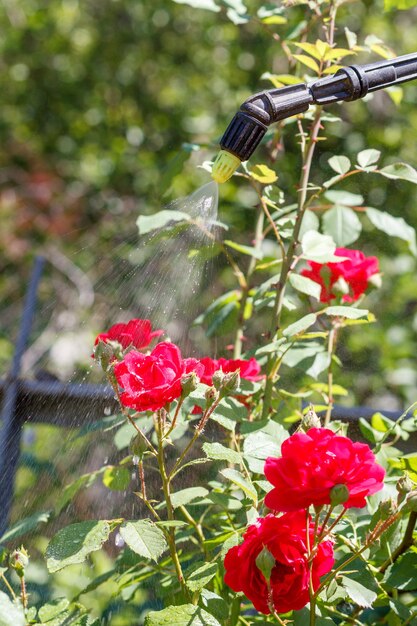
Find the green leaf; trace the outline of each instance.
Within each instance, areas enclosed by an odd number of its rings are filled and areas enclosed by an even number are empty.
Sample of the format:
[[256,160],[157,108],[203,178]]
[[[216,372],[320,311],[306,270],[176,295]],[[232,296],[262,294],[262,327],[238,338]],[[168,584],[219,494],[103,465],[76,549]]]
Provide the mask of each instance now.
[[274,170],[270,169],[267,165],[259,164],[251,168],[249,171],[250,176],[254,179],[263,184],[271,184],[275,182],[278,178],[278,177]]
[[303,235],[301,242],[303,258],[321,263],[332,262],[336,262],[341,260],[341,257],[335,256],[336,244],[330,236],[321,234],[321,233],[313,231],[308,231]]
[[143,519],[136,521],[125,521],[120,528],[120,534],[129,548],[142,557],[156,561],[167,548],[167,545],[164,534],[161,529],[156,526],[150,519]]
[[363,585],[361,583],[346,576],[341,576],[341,583],[348,595],[351,600],[355,603],[361,607],[371,607],[373,603],[377,597],[377,593],[369,589]]
[[236,250],[241,253],[255,258],[261,261],[264,257],[262,251],[253,247],[248,246],[240,244],[230,240],[225,240],[223,243],[229,247]]
[[385,577],[386,584],[393,588],[403,591],[412,591],[417,589],[417,552],[413,551],[414,552],[407,552],[396,561],[388,570]]
[[200,607],[192,604],[185,604],[187,605],[170,606],[160,611],[152,611],[145,617],[145,626],[221,626],[217,619]]
[[186,584],[192,593],[199,591],[209,583],[210,581],[217,573],[218,568],[217,563],[206,563],[194,571],[193,571],[191,575],[187,576]]
[[11,526],[8,529],[0,538],[0,545],[10,541],[16,542],[17,539],[36,529],[39,524],[48,522],[51,514],[50,512],[40,512],[26,518],[21,519]]
[[357,158],[358,163],[361,168],[368,168],[373,165],[377,163],[380,158],[381,154],[380,150],[370,149],[366,149],[358,153]]
[[252,482],[248,479],[244,477],[241,473],[233,469],[227,468],[223,470],[222,469],[221,473],[225,478],[229,480],[236,485],[254,502],[255,506],[257,506],[257,496],[256,489]]
[[341,155],[338,156],[334,155],[327,161],[332,169],[339,174],[342,175],[348,172],[350,169],[351,164],[349,159],[345,156]]
[[60,530],[51,540],[46,550],[47,566],[51,573],[58,571],[69,565],[84,562],[87,556],[92,552],[100,549],[103,544],[108,538],[111,531],[110,522],[103,520],[97,521],[87,521],[70,525]]
[[140,234],[143,235],[156,230],[161,229],[178,222],[190,222],[190,216],[184,212],[173,210],[163,210],[151,215],[143,215],[139,216],[136,222]]
[[209,493],[208,490],[203,487],[191,487],[172,493],[171,497],[172,505],[175,508],[188,504],[194,500],[203,498]]
[[300,62],[312,70],[317,74],[319,74],[320,70],[319,66],[316,61],[312,58],[306,55],[302,54],[294,54],[293,57]]
[[363,204],[364,200],[363,196],[359,194],[353,193],[347,191],[329,190],[325,192],[324,196],[333,203],[339,205],[347,206],[349,207],[360,206]]
[[65,487],[62,494],[58,495],[56,506],[56,515],[63,510],[68,503],[72,501],[75,496],[81,489],[85,489],[91,486],[94,482],[99,474],[103,472],[105,468],[101,468],[100,470],[90,473],[82,475],[76,480]]
[[373,225],[377,228],[390,236],[397,237],[406,241],[412,254],[417,257],[416,232],[412,226],[408,225],[402,217],[395,217],[387,213],[368,206],[366,210],[367,216]]
[[322,219],[323,223],[323,231],[325,235],[330,235],[335,242],[340,247],[344,247],[356,241],[361,233],[362,227],[361,223],[355,212],[350,208],[341,205],[337,205],[325,213]]
[[229,614],[229,608],[227,603],[222,597],[211,591],[207,589],[202,589],[201,593],[200,600],[204,608],[208,610],[208,612],[218,619],[223,620],[227,619]]
[[242,462],[242,458],[239,452],[226,447],[216,441],[215,443],[205,443],[203,446],[203,450],[208,458],[215,460],[220,460],[225,461],[230,463],[239,464]]
[[42,622],[46,622],[60,615],[69,605],[69,601],[65,598],[57,598],[44,605],[40,608],[38,614],[39,618]]
[[297,274],[290,273],[289,281],[293,288],[300,292],[315,298],[316,300],[320,300],[321,287],[318,283],[314,281],[307,277]]
[[194,8],[203,9],[209,10],[215,12],[219,12],[221,8],[215,4],[214,0],[175,0],[173,1],[179,4],[185,4],[190,6]]
[[283,331],[283,335],[286,337],[291,337],[298,334],[302,333],[316,322],[317,317],[315,313],[310,313],[300,319],[296,322],[290,325],[285,329]]
[[0,591],[0,626],[25,626],[26,622],[23,609],[20,604],[13,602],[4,592]]
[[118,491],[123,491],[127,489],[130,483],[131,478],[129,470],[127,468],[118,466],[110,466],[105,469],[103,476],[103,484],[111,490]]
[[346,306],[331,306],[326,308],[323,312],[330,316],[343,317],[349,319],[357,319],[368,315],[369,311],[365,309],[360,309],[352,307]]
[[79,429],[72,439],[75,440],[91,433],[99,431],[106,432],[110,431],[124,423],[126,421],[126,417],[121,414],[116,414],[102,417],[101,419],[94,422],[88,423]]
[[399,163],[395,163],[385,167],[380,170],[379,169],[379,173],[388,178],[396,180],[405,180],[417,184],[417,171],[410,165],[406,163],[400,162]]
[[252,472],[263,473],[265,461],[268,457],[277,457],[281,456],[281,443],[287,436],[287,431],[281,426],[281,432],[278,436],[262,431],[256,431],[248,435],[244,440],[243,453],[249,467]]

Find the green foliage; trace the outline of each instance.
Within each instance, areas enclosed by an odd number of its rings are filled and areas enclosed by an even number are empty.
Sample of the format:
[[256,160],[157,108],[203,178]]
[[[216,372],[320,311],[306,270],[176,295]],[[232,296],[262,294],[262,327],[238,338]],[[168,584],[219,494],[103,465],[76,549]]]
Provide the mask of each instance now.
[[143,519],[138,521],[132,521],[124,522],[120,528],[120,533],[127,545],[137,554],[145,558],[156,561],[167,548],[167,544],[163,533],[150,519]]
[[190,604],[175,606],[170,606],[163,610],[157,612],[153,611],[148,614],[145,621],[145,626],[165,626],[169,623],[173,626],[220,626],[219,622],[205,610],[197,606]]
[[84,562],[86,558],[90,553],[100,549],[103,544],[107,540],[112,529],[110,523],[106,521],[87,521],[70,525],[60,530],[54,537],[49,544],[46,551],[47,565],[50,572],[55,572],[69,565]]

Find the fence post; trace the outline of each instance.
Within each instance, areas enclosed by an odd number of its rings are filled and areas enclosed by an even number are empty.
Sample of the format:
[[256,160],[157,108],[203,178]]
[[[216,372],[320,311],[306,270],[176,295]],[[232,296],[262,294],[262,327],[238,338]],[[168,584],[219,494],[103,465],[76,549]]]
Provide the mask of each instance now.
[[19,456],[22,425],[22,421],[17,417],[16,405],[19,389],[19,378],[22,357],[27,347],[32,327],[37,298],[37,291],[43,270],[45,259],[40,256],[36,256],[29,285],[26,295],[21,323],[11,368],[6,380],[1,417],[0,444],[0,474],[2,486],[0,490],[0,538],[7,528],[13,493],[15,475]]

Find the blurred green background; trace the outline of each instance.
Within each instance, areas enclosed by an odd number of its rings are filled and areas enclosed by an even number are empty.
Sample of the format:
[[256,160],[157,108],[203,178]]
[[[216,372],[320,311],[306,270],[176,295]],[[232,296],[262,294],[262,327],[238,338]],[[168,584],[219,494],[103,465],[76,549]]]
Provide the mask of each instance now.
[[[280,42],[302,30],[307,9],[301,2],[287,3],[285,25],[262,24],[255,14],[264,3],[257,0],[223,3],[220,11],[204,10],[167,0],[3,0],[0,7],[2,88],[0,94],[0,373],[8,372],[34,256],[43,253],[48,261],[40,291],[32,344],[23,362],[25,377],[45,370],[63,381],[88,375],[90,381],[101,380],[99,371],[91,371],[91,346],[96,334],[121,318],[137,316],[138,304],[133,294],[142,277],[135,270],[138,214],[151,214],[173,199],[188,194],[210,179],[206,170],[196,167],[214,156],[219,138],[243,99],[272,84],[261,75],[286,73],[290,70]],[[351,391],[350,402],[399,409],[416,399],[417,305],[416,263],[404,241],[365,231],[356,247],[379,257],[383,274],[383,288],[369,296],[366,305],[377,313],[378,323],[351,333],[340,351],[344,384]],[[312,179],[319,183],[330,176],[329,156],[345,153],[354,163],[357,152],[366,148],[382,150],[384,164],[404,160],[417,167],[417,82],[394,93],[377,93],[363,102],[350,103],[330,109],[343,120],[325,125],[328,140],[317,147]],[[62,433],[51,427],[26,428],[24,453],[18,476],[14,520],[50,504],[61,487],[84,470],[92,452],[88,442],[64,448]],[[360,46],[371,35],[382,40],[397,56],[416,51],[417,9],[384,11],[383,0],[345,3],[339,11],[338,46],[346,47],[344,26],[357,35]],[[402,217],[411,225],[417,226],[416,186],[365,174],[345,181],[343,189],[364,195],[366,204]],[[251,245],[257,198],[243,179],[235,178],[220,189],[219,218],[231,227],[227,237]],[[300,159],[293,123],[284,128],[274,167],[288,202],[295,201]],[[206,287],[187,315],[196,316],[220,293],[235,286],[233,272],[221,257],[212,263],[209,278],[203,277]],[[70,519],[95,513],[94,493],[67,514]],[[202,343],[203,348],[221,353],[230,341],[228,334],[216,341]],[[113,452],[109,443],[98,439],[97,464]],[[227,10],[227,6],[246,7],[250,20]],[[378,60],[378,55],[364,52],[350,62]],[[39,536],[31,549],[36,554],[46,543]],[[255,321],[247,334],[259,337],[260,330]],[[71,576],[54,583],[72,588]],[[266,160],[262,147],[253,162]],[[306,79],[300,66],[300,80]]]

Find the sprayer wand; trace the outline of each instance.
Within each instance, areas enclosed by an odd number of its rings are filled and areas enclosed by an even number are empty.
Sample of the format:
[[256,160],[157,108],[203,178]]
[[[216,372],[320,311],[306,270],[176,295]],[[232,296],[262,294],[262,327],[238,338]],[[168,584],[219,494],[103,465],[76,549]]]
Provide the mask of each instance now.
[[311,104],[324,105],[342,101],[352,101],[362,98],[368,93],[391,86],[400,84],[417,78],[417,52],[392,59],[364,65],[352,65],[340,69],[333,75],[308,83],[301,83],[258,93],[248,98],[242,105],[230,123],[220,142],[221,149],[213,165],[212,174],[213,179],[220,183],[226,182],[242,162],[250,158],[264,136],[269,125],[280,120],[305,112]]

